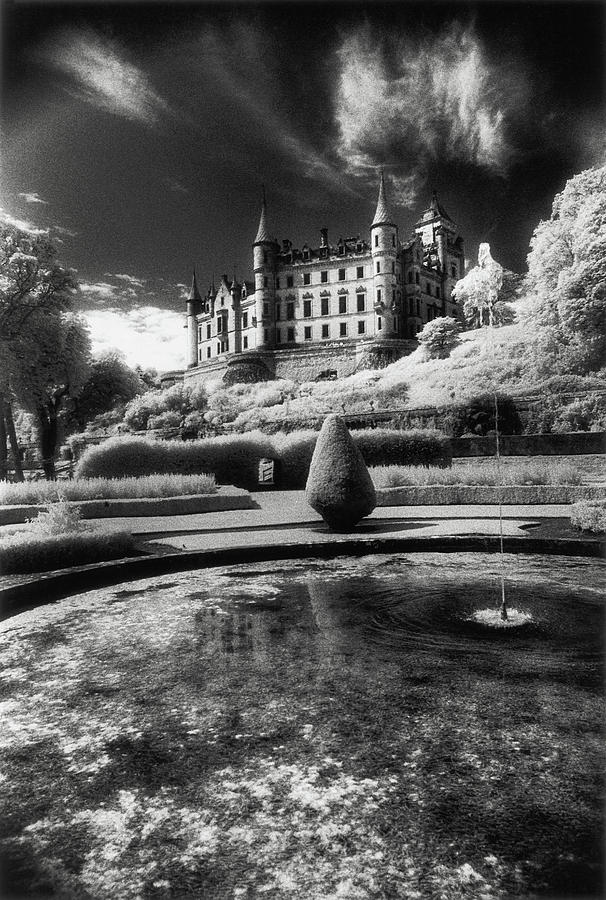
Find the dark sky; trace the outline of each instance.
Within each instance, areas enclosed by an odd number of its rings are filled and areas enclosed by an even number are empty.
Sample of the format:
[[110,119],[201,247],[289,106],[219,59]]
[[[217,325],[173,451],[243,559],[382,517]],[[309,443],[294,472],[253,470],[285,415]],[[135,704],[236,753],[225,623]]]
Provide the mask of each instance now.
[[539,219],[549,216],[553,195],[574,173],[604,160],[604,4],[583,2],[381,3],[98,3],[5,2],[2,86],[3,151],[2,204],[5,218],[52,230],[64,262],[78,270],[97,346],[123,345],[126,335],[148,337],[137,358],[165,367],[184,342],[174,311],[182,309],[182,287],[195,263],[204,287],[215,272],[251,278],[251,245],[257,226],[262,183],[266,186],[271,224],[279,239],[316,243],[321,226],[328,226],[331,239],[368,232],[376,201],[378,170],[384,166],[390,200],[404,237],[435,190],[463,233],[469,259],[475,261],[479,241],[490,241],[493,256],[508,268],[523,272],[530,236]]

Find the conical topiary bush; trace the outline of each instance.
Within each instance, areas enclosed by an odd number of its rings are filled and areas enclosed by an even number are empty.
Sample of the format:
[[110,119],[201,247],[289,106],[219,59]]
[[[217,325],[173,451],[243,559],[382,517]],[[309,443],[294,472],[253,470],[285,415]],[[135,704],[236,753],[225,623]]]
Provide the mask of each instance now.
[[342,420],[333,414],[326,418],[319,434],[311,462],[306,487],[306,500],[334,531],[348,531],[376,507],[376,492],[363,458]]

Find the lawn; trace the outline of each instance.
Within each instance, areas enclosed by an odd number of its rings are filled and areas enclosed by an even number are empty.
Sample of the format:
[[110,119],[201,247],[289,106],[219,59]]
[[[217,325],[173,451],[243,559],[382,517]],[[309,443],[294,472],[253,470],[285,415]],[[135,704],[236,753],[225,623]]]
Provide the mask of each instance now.
[[600,896],[603,841],[600,777],[605,757],[602,738],[603,566],[598,561],[505,556],[507,588],[513,605],[528,604],[534,624],[520,635],[485,633],[467,619],[475,603],[493,605],[499,598],[498,557],[411,555],[401,560],[383,556],[325,562],[304,559],[274,570],[266,564],[165,576],[84,594],[4,622],[2,709],[8,723],[2,739],[3,866],[7,895],[107,898],[348,898],[504,898]]

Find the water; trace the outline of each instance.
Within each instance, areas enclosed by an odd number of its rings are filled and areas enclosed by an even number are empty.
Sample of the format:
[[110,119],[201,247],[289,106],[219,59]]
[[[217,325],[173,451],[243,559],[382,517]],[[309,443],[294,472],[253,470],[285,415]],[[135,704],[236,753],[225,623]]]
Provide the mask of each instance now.
[[1,845],[20,849],[21,896],[35,893],[28,872],[51,871],[57,896],[81,892],[94,898],[156,896],[318,897],[553,896],[600,895],[602,843],[599,773],[604,759],[601,739],[604,635],[603,563],[590,560],[504,555],[508,607],[527,617],[519,628],[492,628],[476,616],[484,609],[498,610],[502,570],[499,555],[435,554],[289,562],[179,573],[92,591],[14,617],[0,625],[3,702],[11,724],[2,737],[5,775],[0,791],[19,842]]

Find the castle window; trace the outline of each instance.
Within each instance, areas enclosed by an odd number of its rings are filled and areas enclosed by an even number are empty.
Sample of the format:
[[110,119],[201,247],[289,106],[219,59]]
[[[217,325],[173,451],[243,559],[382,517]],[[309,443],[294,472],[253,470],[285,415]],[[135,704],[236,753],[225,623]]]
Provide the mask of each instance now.
[[375,235],[374,240],[374,246],[377,247],[378,247],[378,235]]
[[344,281],[346,277],[346,270],[344,269],[339,269],[338,272],[338,277],[339,281]]
[[243,341],[243,349],[248,349],[248,336],[244,336]]
[[199,326],[198,329],[198,342],[201,342],[202,340],[202,326]]
[[339,323],[339,333],[341,337],[343,337],[347,336],[347,324],[346,322],[343,322]]
[[295,329],[291,327],[287,329],[287,341],[290,342],[294,342],[295,340]]
[[398,329],[398,321],[397,317],[394,317],[394,329],[397,333]]
[[321,315],[328,315],[329,313],[329,302],[328,298],[321,298]]
[[420,284],[420,274],[419,272],[415,272],[415,282],[416,284]]
[[438,286],[436,286],[436,297],[439,299],[441,295],[440,292],[440,287]]
[[280,344],[281,342],[281,333],[280,329],[276,329],[276,343]]
[[278,277],[276,277],[276,280],[275,285],[276,289],[279,289],[280,287],[280,278]]
[[225,347],[225,350],[228,351],[229,349],[229,341],[227,338],[224,343]]
[[431,284],[428,282],[426,282],[426,293],[430,295],[431,297]]
[[268,286],[268,278],[266,275],[263,280],[264,282],[264,287],[267,288]]
[[411,298],[409,298],[409,315],[413,315],[414,314],[413,299]]
[[303,284],[306,285],[310,285],[311,283],[311,273],[304,273],[303,276]]
[[322,338],[328,338],[329,336],[329,325],[327,324],[323,324],[322,327]]
[[294,280],[293,275],[288,275],[286,279],[287,285],[288,289],[289,288],[293,287],[294,283]]
[[268,343],[269,339],[269,333],[268,329],[264,329],[264,342],[267,343]]
[[266,302],[264,302],[263,305],[263,316],[267,316],[269,313],[269,304]]
[[382,291],[379,287],[379,289],[377,289],[377,302],[382,302]]
[[263,255],[263,263],[266,264],[267,262],[267,254],[264,250]]
[[223,321],[222,317],[218,317],[217,320],[217,333],[218,333],[222,332],[223,328]]
[[356,300],[357,298],[357,311],[359,312],[364,311],[365,307],[365,294],[358,294]]
[[414,271],[410,270],[408,272],[408,283],[411,284],[413,283],[413,272]]
[[312,315],[312,305],[311,300],[304,300],[303,307],[303,311],[304,317],[311,317]]
[[392,235],[392,246],[395,247],[395,235],[396,234]]
[[392,274],[395,274],[395,263],[396,262],[392,261],[391,266],[391,270]]
[[217,354],[218,355],[219,355],[221,351],[221,345],[218,341],[216,346]]
[[417,299],[416,302],[416,315],[419,316],[421,315],[420,303],[420,299]]
[[304,340],[308,341],[312,340],[312,330],[311,326],[306,326],[304,329]]
[[207,339],[210,339],[211,337],[211,325],[209,324],[207,324],[207,329],[206,331]]
[[246,329],[248,326],[248,312],[244,312],[242,315],[242,328]]
[[294,309],[294,302],[288,302],[287,305],[287,309],[286,318],[287,320],[291,320],[295,318]]
[[224,295],[221,295],[221,306],[223,306],[225,305],[224,300]]
[[364,334],[365,332],[365,324],[364,320],[359,320],[357,326],[358,334]]
[[278,301],[275,306],[275,317],[276,321],[279,321],[281,316],[281,305]]
[[377,319],[377,328],[378,330],[382,330],[382,318],[379,316]]
[[328,271],[321,271],[321,283],[327,283],[328,281]]
[[310,257],[310,252],[309,248],[305,247],[303,249],[303,259],[307,261],[309,261]]
[[452,265],[451,268],[451,275],[453,279],[456,279],[457,277],[457,269],[456,265]]
[[381,271],[381,265],[380,261],[377,261],[376,266],[376,272],[378,275]]
[[343,314],[347,312],[347,300],[346,296],[340,296],[339,299],[339,314]]
[[200,362],[202,358],[202,352],[201,348],[198,348],[198,362]]
[[211,348],[209,345],[206,352],[207,358],[210,358],[211,356]]
[[357,266],[357,273],[356,278],[360,279],[364,277],[364,268],[363,266],[359,266],[358,268]]

